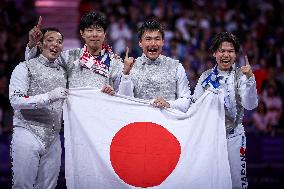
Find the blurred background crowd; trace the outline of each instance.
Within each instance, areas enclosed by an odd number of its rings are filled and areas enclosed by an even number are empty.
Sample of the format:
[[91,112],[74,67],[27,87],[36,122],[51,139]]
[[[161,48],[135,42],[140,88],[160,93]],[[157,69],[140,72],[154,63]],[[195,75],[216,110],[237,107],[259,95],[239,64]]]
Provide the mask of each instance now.
[[[214,1],[198,0],[194,1],[158,0],[141,1],[137,0],[105,0],[101,1],[91,0],[73,0],[76,4],[77,18],[73,24],[76,40],[80,40],[77,27],[82,14],[92,10],[100,11],[106,14],[109,21],[107,43],[111,45],[114,52],[124,57],[126,46],[130,47],[130,55],[134,57],[140,56],[142,52],[138,45],[137,29],[146,18],[155,17],[159,18],[165,26],[165,43],[163,54],[179,60],[183,65],[187,74],[192,92],[202,72],[213,67],[215,63],[208,49],[213,36],[222,31],[229,31],[239,37],[242,46],[238,62],[239,67],[243,64],[243,55],[247,54],[255,75],[257,83],[257,89],[260,101],[256,110],[246,112],[244,122],[248,136],[268,137],[284,137],[283,111],[284,59],[284,0],[226,0]],[[8,88],[10,76],[14,68],[19,62],[24,60],[24,53],[28,38],[28,31],[35,25],[40,14],[37,5],[47,4],[53,1],[33,0],[1,0],[0,7],[0,122],[0,141],[10,137],[12,130],[12,111],[8,97]],[[66,0],[65,3],[72,2]]]

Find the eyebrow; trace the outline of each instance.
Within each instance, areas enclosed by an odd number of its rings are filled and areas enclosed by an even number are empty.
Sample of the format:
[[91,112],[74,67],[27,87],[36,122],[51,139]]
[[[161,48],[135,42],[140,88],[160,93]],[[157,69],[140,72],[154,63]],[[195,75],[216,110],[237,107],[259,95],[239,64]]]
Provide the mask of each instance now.
[[163,38],[160,36],[145,36],[145,38]]

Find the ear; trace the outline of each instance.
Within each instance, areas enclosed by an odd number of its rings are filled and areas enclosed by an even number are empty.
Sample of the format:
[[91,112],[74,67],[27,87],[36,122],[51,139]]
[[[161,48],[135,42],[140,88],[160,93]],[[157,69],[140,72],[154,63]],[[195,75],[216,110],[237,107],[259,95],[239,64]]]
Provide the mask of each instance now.
[[141,40],[139,40],[139,47],[143,48],[142,47]]
[[82,30],[81,31],[80,29],[80,34],[82,38],[84,33]]
[[40,51],[42,51],[43,45],[41,41],[37,42],[37,47],[38,47]]

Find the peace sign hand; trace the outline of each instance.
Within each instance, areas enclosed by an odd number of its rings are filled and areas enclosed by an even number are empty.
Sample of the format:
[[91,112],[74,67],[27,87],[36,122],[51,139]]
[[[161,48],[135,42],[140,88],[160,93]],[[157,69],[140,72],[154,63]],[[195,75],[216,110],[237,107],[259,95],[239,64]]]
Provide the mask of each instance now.
[[40,15],[37,25],[33,27],[34,28],[30,30],[29,33],[29,41],[28,45],[30,49],[31,48],[37,45],[38,41],[39,42],[43,35],[40,29],[41,29],[42,23],[42,18]]
[[245,58],[245,66],[242,66],[241,69],[242,73],[246,75],[248,79],[249,78],[252,77],[254,74],[253,73],[247,57],[246,55]]
[[126,47],[126,54],[124,59],[124,63],[123,74],[125,75],[129,75],[130,71],[132,68],[135,61],[133,57],[129,57],[128,55],[129,53],[129,49],[130,48]]

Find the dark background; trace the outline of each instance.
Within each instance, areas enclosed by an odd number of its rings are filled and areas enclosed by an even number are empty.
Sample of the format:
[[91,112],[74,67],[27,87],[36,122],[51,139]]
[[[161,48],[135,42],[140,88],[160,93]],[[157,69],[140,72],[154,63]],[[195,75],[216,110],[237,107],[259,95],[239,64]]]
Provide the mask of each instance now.
[[[28,32],[37,22],[39,15],[43,16],[43,26],[56,26],[63,32],[65,49],[81,46],[80,39],[78,33],[78,25],[79,19],[83,13],[92,10],[100,11],[106,14],[110,22],[108,32],[108,43],[112,46],[114,51],[124,57],[125,47],[131,47],[131,56],[136,57],[140,55],[141,51],[138,45],[137,28],[145,19],[153,16],[158,17],[166,27],[165,44],[163,54],[178,59],[183,64],[189,79],[191,90],[193,90],[201,72],[213,67],[215,63],[209,53],[208,48],[214,34],[224,31],[230,31],[239,37],[242,45],[238,65],[243,65],[243,54],[247,54],[254,71],[257,82],[257,87],[261,106],[255,110],[246,112],[243,123],[247,133],[247,172],[250,189],[268,189],[284,188],[284,154],[283,150],[284,144],[283,105],[284,63],[284,21],[283,16],[284,0],[268,0],[208,1],[204,0],[192,1],[177,1],[173,0],[147,1],[131,0],[133,1],[115,0],[93,1],[87,0],[1,0],[0,7],[0,188],[11,188],[11,180],[12,176],[9,149],[12,131],[12,109],[9,102],[8,93],[8,86],[11,73],[16,65],[24,59],[24,53],[28,38]],[[64,169],[64,161],[63,161],[57,188],[65,188]],[[262,127],[258,126],[256,117],[261,118],[274,120],[266,124],[261,120]],[[64,153],[61,159],[64,160]]]

